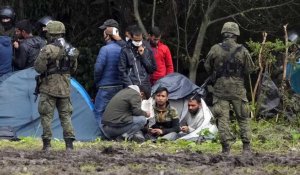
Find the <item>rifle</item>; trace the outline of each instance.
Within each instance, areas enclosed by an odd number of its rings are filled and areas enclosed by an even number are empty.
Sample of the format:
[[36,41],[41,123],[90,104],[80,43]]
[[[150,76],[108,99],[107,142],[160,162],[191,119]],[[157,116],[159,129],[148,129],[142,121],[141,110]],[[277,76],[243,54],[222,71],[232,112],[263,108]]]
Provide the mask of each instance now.
[[36,85],[35,90],[33,94],[35,95],[35,99],[34,101],[35,103],[38,97],[39,92],[40,94],[39,88],[41,84],[42,80],[41,82],[41,75],[36,75],[35,77]]
[[47,78],[48,74],[47,72],[45,73],[41,73],[43,74],[37,75],[35,76],[36,84],[35,90],[33,94],[35,95],[35,103],[38,97],[39,92],[40,94],[39,88],[42,83],[42,79],[45,78]]

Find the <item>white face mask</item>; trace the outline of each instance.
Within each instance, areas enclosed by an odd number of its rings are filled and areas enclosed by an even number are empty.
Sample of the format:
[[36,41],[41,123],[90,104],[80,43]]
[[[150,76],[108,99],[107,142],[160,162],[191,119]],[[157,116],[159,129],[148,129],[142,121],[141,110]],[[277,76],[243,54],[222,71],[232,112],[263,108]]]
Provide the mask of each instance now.
[[130,38],[129,37],[125,37],[126,42],[130,40]]
[[132,40],[132,44],[137,47],[142,46],[142,41],[137,41],[139,42],[133,41]]

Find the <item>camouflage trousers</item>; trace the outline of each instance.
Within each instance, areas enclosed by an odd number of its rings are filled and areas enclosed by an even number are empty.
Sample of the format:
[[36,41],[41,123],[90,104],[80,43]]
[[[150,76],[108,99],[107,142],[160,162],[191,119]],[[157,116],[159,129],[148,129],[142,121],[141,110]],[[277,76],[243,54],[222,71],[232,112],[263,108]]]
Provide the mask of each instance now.
[[212,110],[212,112],[214,116],[218,121],[217,125],[218,127],[220,138],[221,144],[225,144],[232,141],[235,141],[235,136],[231,133],[230,128],[230,105],[232,105],[240,130],[240,134],[242,142],[245,143],[250,143],[251,139],[250,118],[249,111],[247,106],[247,102],[240,100],[224,100],[217,97],[214,97],[214,102]]
[[51,139],[52,137],[51,124],[53,120],[55,107],[56,107],[59,114],[59,118],[61,122],[61,125],[63,129],[63,135],[64,139],[71,138],[75,139],[74,131],[72,126],[71,119],[72,109],[72,105],[69,97],[65,98],[61,98],[52,96],[42,93],[41,92],[38,108],[38,110],[40,114],[42,127],[43,127],[43,131],[42,138],[45,139]]

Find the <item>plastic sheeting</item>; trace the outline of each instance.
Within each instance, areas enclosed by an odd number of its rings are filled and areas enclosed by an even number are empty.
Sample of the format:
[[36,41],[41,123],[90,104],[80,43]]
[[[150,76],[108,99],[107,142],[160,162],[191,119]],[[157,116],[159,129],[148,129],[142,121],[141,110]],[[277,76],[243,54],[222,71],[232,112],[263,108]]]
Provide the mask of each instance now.
[[287,76],[286,76],[290,81],[291,86],[293,91],[299,94],[300,94],[300,60],[294,65],[290,63],[288,63],[287,68]]
[[257,101],[259,109],[258,110],[260,115],[269,116],[273,116],[275,108],[280,104],[280,95],[279,90],[273,81],[268,73],[264,73],[263,75],[262,82],[260,88],[260,90]]
[[177,73],[171,73],[173,74],[169,74],[163,78],[157,81],[153,87],[152,88],[151,94],[154,94],[156,90],[160,87],[164,87],[168,89],[169,93],[169,99],[175,100],[178,99],[185,98],[192,95],[193,93],[197,92],[197,93],[202,95],[203,92],[201,88],[196,85],[186,77],[184,75]]
[[[25,136],[40,137],[42,133],[42,128],[40,123],[40,119],[37,106],[38,106],[38,99],[33,95],[36,83],[34,78],[37,74],[35,70],[31,68],[25,70],[19,71],[5,78],[0,81],[0,126],[10,126],[14,128],[18,136]],[[95,139],[99,134],[99,128],[93,114],[93,106],[88,95],[84,89],[75,79],[71,79],[71,100],[73,107],[72,122],[75,132],[76,139],[82,141],[90,141]],[[63,133],[57,111],[55,111],[55,115],[52,124],[53,137],[59,139],[63,139]]]

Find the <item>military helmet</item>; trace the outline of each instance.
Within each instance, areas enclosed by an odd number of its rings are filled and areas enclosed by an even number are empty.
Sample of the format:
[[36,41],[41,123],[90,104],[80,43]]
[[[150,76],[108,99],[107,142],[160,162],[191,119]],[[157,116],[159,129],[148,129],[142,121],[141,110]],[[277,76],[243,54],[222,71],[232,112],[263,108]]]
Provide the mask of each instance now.
[[49,34],[61,34],[65,33],[65,27],[63,23],[59,21],[51,21],[46,25],[46,29]]
[[46,16],[42,17],[42,18],[38,20],[38,24],[39,23],[43,25],[46,26],[49,22],[55,20],[50,16]]
[[240,35],[240,32],[238,24],[234,22],[226,22],[226,24],[225,22],[221,31],[221,34],[226,33],[231,33],[238,36]]
[[10,18],[13,20],[15,20],[15,16],[16,16],[15,12],[13,8],[9,6],[5,6],[1,8],[0,11],[0,15],[3,19],[3,17]]

